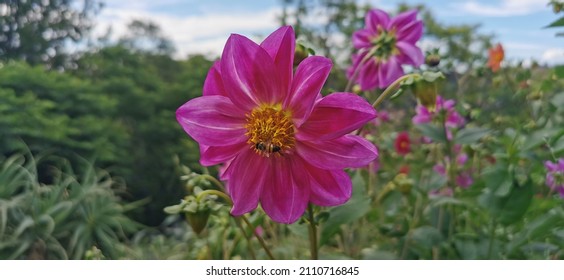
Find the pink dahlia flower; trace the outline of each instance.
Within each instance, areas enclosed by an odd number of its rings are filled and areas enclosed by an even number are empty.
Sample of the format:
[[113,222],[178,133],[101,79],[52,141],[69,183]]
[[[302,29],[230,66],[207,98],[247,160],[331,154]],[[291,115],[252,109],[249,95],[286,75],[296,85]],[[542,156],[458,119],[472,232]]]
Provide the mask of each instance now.
[[259,45],[245,37],[234,34],[229,37],[220,60],[210,70],[203,87],[203,96],[190,100],[177,110],[177,120],[188,134],[200,144],[201,157],[199,162],[205,166],[223,164],[221,178],[227,181],[227,190],[233,201],[232,215],[241,215],[255,209],[260,201],[265,212],[276,222],[293,223],[301,216],[310,202],[322,206],[334,206],[346,202],[351,196],[351,181],[344,168],[365,166],[377,157],[377,150],[373,144],[361,137],[348,134],[375,117],[375,111],[368,102],[352,93],[334,93],[322,98],[320,91],[329,74],[332,64],[329,59],[318,56],[311,56],[303,60],[293,73],[295,38],[293,29],[287,26],[279,29],[270,35]]
[[362,90],[371,90],[377,88],[384,88],[403,75],[402,64],[410,65],[418,67],[424,62],[424,56],[422,52],[415,44],[421,38],[423,31],[423,22],[417,19],[417,10],[403,12],[392,18],[384,11],[377,9],[373,9],[368,12],[365,19],[365,28],[357,31],[353,33],[352,41],[355,48],[360,51],[352,56],[352,65],[347,72],[348,78],[359,84]]
[[560,158],[557,162],[552,163],[554,162],[546,161],[544,164],[547,170],[546,179],[546,185],[555,191],[558,191],[561,197],[564,197],[564,158]]

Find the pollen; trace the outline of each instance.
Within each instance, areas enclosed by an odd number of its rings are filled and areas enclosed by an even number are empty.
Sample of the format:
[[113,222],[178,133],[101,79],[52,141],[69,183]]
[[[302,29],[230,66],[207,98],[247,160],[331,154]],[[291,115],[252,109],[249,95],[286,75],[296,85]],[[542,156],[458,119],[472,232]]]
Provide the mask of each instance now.
[[273,154],[281,155],[294,147],[295,139],[294,137],[295,131],[290,112],[282,109],[280,105],[264,105],[256,108],[246,115],[246,123],[245,127],[247,130],[246,135],[249,137],[247,143],[259,154],[267,157]]

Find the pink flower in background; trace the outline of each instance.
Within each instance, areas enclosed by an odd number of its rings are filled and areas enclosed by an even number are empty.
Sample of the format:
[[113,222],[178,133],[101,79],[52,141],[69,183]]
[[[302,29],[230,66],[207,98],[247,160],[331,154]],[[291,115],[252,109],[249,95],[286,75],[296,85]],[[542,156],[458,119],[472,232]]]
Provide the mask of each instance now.
[[377,88],[385,88],[404,74],[402,67],[403,64],[411,65],[418,68],[424,61],[424,57],[422,51],[416,46],[416,42],[420,39],[423,33],[423,22],[417,19],[417,10],[413,10],[401,13],[391,19],[385,11],[374,9],[368,12],[365,18],[365,28],[355,31],[352,38],[354,47],[360,51],[352,56],[352,66],[348,69],[347,74],[348,78],[359,84],[362,90],[371,90]]
[[546,179],[546,185],[554,191],[558,191],[561,197],[564,197],[564,158],[560,158],[555,162],[546,161],[544,164],[547,170]]
[[375,119],[370,122],[376,126],[380,126],[382,123],[387,122],[391,119],[390,118],[389,115],[387,111],[382,110],[380,111],[376,111],[376,115]]
[[[456,184],[460,187],[467,188],[473,184],[473,179],[471,170],[463,170],[464,166],[468,160],[468,156],[464,153],[460,153],[460,147],[455,147],[455,152],[459,153],[457,157],[455,162],[457,166],[458,173],[455,179]],[[440,164],[436,164],[433,168],[433,170],[442,176],[447,177],[447,171],[444,165]],[[450,161],[448,157],[444,158],[448,162]]]
[[444,112],[446,114],[446,118],[445,125],[452,128],[457,128],[463,125],[465,121],[455,109],[455,100],[443,100],[442,96],[437,96],[436,107],[436,111],[434,112],[429,111],[426,107],[421,105],[417,105],[416,110],[416,114],[412,120],[414,124],[419,124],[430,123],[437,117],[440,112]]
[[227,190],[234,203],[231,214],[241,215],[255,209],[260,201],[265,212],[276,222],[293,223],[301,216],[309,202],[322,206],[331,206],[343,204],[350,198],[352,189],[351,181],[344,168],[365,166],[378,156],[376,147],[364,138],[348,134],[375,117],[375,111],[367,101],[353,93],[334,93],[321,98],[320,91],[329,74],[332,64],[329,59],[312,55],[301,62],[294,73],[293,68],[295,37],[293,29],[287,26],[279,29],[270,35],[259,45],[242,36],[234,34],[228,38],[221,58],[210,70],[204,84],[203,96],[190,100],[177,110],[177,120],[188,134],[199,143],[201,154],[200,163],[205,166],[223,164],[221,178],[227,181]]

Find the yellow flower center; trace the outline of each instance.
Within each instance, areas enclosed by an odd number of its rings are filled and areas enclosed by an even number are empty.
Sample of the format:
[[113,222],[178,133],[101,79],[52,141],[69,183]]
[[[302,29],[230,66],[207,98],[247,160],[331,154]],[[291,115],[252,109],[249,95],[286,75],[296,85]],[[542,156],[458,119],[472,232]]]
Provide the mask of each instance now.
[[246,115],[247,124],[244,126],[247,130],[246,135],[249,137],[247,143],[259,154],[268,158],[271,154],[276,154],[280,155],[285,151],[294,147],[295,138],[294,137],[295,132],[293,123],[291,119],[291,113],[282,109],[278,103],[277,105],[262,105],[252,110],[251,113]]

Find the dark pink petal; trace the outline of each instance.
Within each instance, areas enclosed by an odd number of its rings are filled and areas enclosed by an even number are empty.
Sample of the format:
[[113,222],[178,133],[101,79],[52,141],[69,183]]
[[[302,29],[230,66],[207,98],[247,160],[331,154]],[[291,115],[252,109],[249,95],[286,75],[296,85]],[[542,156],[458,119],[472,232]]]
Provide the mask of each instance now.
[[321,206],[335,206],[343,204],[350,199],[352,192],[352,183],[350,178],[346,172],[342,170],[328,170],[320,169],[312,165],[306,164],[306,168],[310,175],[311,192],[310,197],[310,201],[315,204]]
[[354,135],[346,135],[335,139],[324,141],[296,141],[296,151],[304,160],[317,167],[323,169],[335,170],[350,167],[361,167],[366,165],[375,159],[378,155],[378,151],[374,145],[362,137]]
[[218,95],[227,96],[223,83],[223,81],[221,77],[220,64],[219,60],[213,63],[213,65],[210,69],[205,80],[203,88],[203,95],[205,96],[214,95]]
[[372,90],[378,87],[378,76],[380,64],[373,59],[370,59],[365,62],[360,71],[358,78],[360,86],[362,90]]
[[417,105],[416,110],[416,114],[413,118],[412,120],[414,124],[419,124],[428,123],[432,121],[432,116],[431,114],[426,107],[419,105]]
[[389,15],[385,12],[381,10],[377,9],[371,9],[367,14],[365,20],[365,28],[375,34],[378,34],[378,27],[381,26],[381,28],[387,29],[387,27],[389,24],[390,20]]
[[546,169],[550,172],[557,172],[558,170],[558,166],[557,164],[550,161],[545,161],[544,165]]
[[288,94],[288,90],[292,82],[293,66],[295,46],[295,36],[293,28],[290,26],[283,26],[271,34],[261,43],[261,47],[266,50],[273,60],[277,72],[280,76],[282,89],[281,90],[284,94]]
[[236,34],[232,34],[227,41],[221,59],[221,73],[225,88],[233,103],[245,110],[250,110],[259,104],[264,103],[274,103],[281,102],[286,95],[281,80],[280,75],[276,70],[272,57],[261,47],[247,38]]
[[265,212],[269,216],[276,222],[290,224],[298,220],[304,212],[309,201],[310,191],[309,177],[304,165],[303,160],[297,156],[281,157],[278,158],[270,157],[270,170],[265,179],[264,188],[260,197],[261,205]]
[[183,105],[176,111],[176,116],[177,120],[186,132],[201,145],[212,146],[223,146],[243,142],[247,140],[245,125],[245,120],[244,113],[233,104],[229,98],[217,95],[194,98]]
[[287,100],[288,104],[284,106],[291,108],[291,109],[296,125],[300,125],[303,121],[310,114],[316,99],[320,94],[320,92],[331,70],[332,64],[331,60],[320,56],[310,56],[301,62],[298,67],[292,83],[291,93],[291,100]]
[[218,164],[223,163],[232,159],[239,153],[244,149],[249,149],[249,145],[245,142],[240,142],[232,145],[220,146],[208,146],[200,145],[200,163],[204,166],[210,166]]
[[256,208],[264,185],[270,174],[271,166],[268,158],[258,155],[253,150],[249,149],[240,153],[229,166],[230,171],[228,180],[227,189],[233,201],[233,207],[230,214],[237,216],[244,214]]
[[412,44],[400,41],[396,43],[396,47],[398,48],[402,55],[399,58],[401,64],[409,64],[418,67],[424,62],[424,56],[422,52],[419,48]]
[[356,49],[359,49],[371,47],[372,43],[371,42],[371,38],[375,35],[366,29],[362,29],[353,33],[352,39],[353,45]]
[[396,57],[391,57],[385,62],[381,63],[379,70],[379,88],[383,88],[387,87],[391,84],[397,79],[401,77],[404,73],[402,68]]
[[394,29],[399,30],[410,23],[417,20],[417,10],[412,10],[404,12],[403,12],[399,14],[390,20],[389,25],[389,29],[396,28]]
[[423,23],[420,21],[414,21],[404,26],[400,29],[397,32],[397,40],[409,43],[414,44],[422,37],[423,33]]
[[351,93],[333,93],[317,101],[312,112],[308,119],[299,128],[295,138],[303,141],[322,140],[334,139],[343,135],[351,132],[361,127],[367,122],[376,117],[376,110],[363,98]]

